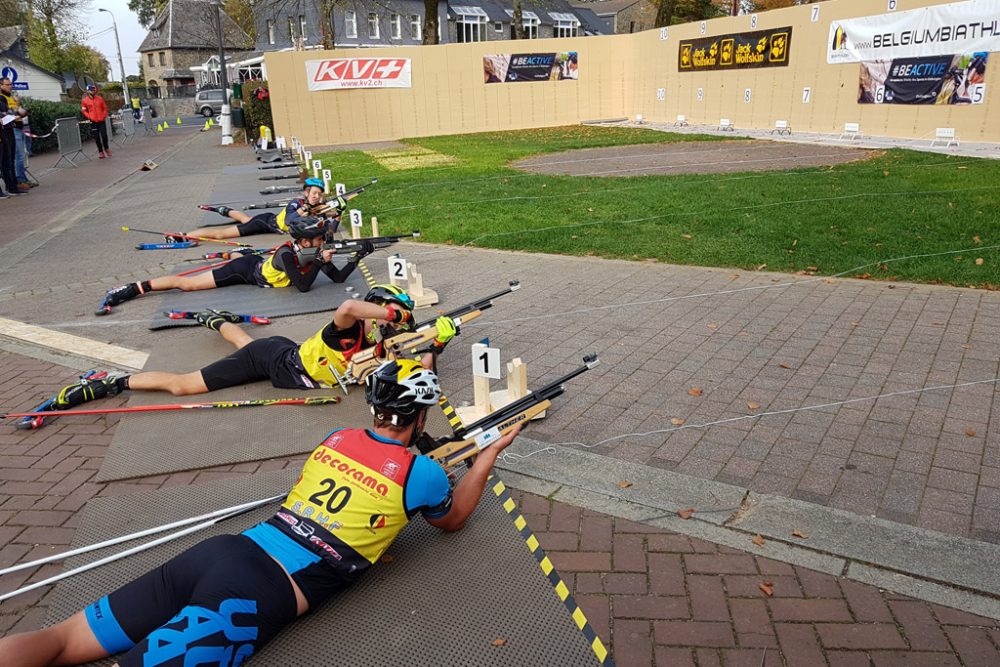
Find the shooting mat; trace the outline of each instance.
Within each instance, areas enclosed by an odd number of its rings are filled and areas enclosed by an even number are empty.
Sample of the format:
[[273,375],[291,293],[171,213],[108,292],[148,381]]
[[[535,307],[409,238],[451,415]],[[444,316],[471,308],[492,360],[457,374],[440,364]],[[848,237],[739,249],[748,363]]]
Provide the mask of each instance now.
[[[96,479],[103,482],[309,453],[334,427],[369,427],[372,419],[361,387],[353,387],[346,397],[340,388],[306,391],[273,388],[268,380],[187,397],[174,397],[164,392],[132,392],[128,406],[169,403],[338,395],[342,401],[334,405],[304,406],[274,406],[137,413],[123,415]],[[184,345],[162,345],[150,355],[144,370],[194,371],[232,353],[233,347],[216,334],[199,338]],[[280,335],[302,342],[324,325],[325,318],[309,319],[266,326],[242,325],[256,338]],[[438,408],[429,411],[428,434],[439,437],[452,432],[444,415]]]
[[[375,667],[398,665],[449,667],[517,665],[571,666],[600,664],[587,641],[560,600],[493,491],[487,488],[480,505],[461,532],[443,533],[417,518],[403,531],[387,553],[393,560],[379,563],[357,584],[287,628],[248,663],[256,667],[296,665],[345,665]],[[92,499],[83,510],[72,547],[78,547],[202,513],[287,492],[299,471],[289,469],[204,485],[165,488],[153,492]],[[62,581],[50,597],[48,622],[57,622],[211,535],[240,532],[271,515],[277,506],[272,504],[160,546]],[[70,558],[65,567],[74,568],[131,545],[121,545]],[[491,645],[497,638],[506,641],[501,647]],[[93,665],[111,665],[111,657]]]
[[[343,283],[333,283],[324,275],[319,275],[311,289],[304,293],[291,286],[283,288],[264,288],[248,285],[239,285],[202,291],[186,292],[175,290],[151,297],[158,299],[158,308],[148,328],[154,330],[180,327],[199,326],[195,320],[172,320],[165,315],[165,311],[174,310],[197,312],[210,308],[220,309],[242,314],[260,315],[275,318],[324,312],[328,313],[350,298],[363,298],[370,287],[361,269],[362,261]],[[339,258],[334,261],[339,267],[347,259]]]

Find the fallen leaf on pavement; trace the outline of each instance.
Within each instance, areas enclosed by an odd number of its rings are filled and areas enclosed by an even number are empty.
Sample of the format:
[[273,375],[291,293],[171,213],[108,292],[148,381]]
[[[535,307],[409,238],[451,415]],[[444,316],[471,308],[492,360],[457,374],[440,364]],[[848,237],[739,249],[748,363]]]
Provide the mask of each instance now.
[[773,583],[769,581],[765,581],[760,583],[758,587],[768,598],[774,596]]
[[804,532],[798,529],[796,529],[791,532],[792,536],[802,539],[807,539],[808,535]]
[[976,436],[976,432],[975,430],[971,428],[967,428],[965,431],[965,435],[969,436],[970,437],[974,437]]
[[691,518],[691,517],[695,512],[695,508],[687,508],[689,509],[678,510],[677,515],[681,518],[686,520]]
[[754,545],[762,547],[765,543],[763,536],[757,533],[751,540]]
[[494,647],[500,647],[504,646],[507,642],[507,640],[505,639],[495,639],[491,641],[491,645]]
[[719,324],[714,323],[710,323],[706,325],[708,329],[714,330],[718,329]]
[[389,563],[393,562],[394,558],[392,555],[388,554],[383,554],[380,559],[380,562],[385,563]]
[[756,270],[759,271],[763,270],[763,269],[767,268],[767,263],[756,266]]
[[692,396],[700,396],[703,394],[703,390],[700,388],[695,387],[688,390],[688,394]]
[[747,407],[751,410],[756,410],[760,408],[760,404],[752,401],[750,401],[746,403]]
[[676,417],[671,419],[671,423],[676,426],[679,426],[684,424],[686,420],[681,418],[676,418]]
[[633,483],[627,480],[620,480],[617,485],[618,487],[623,489],[631,487]]
[[779,366],[784,369],[791,369],[791,367],[789,364],[785,363],[780,363]]

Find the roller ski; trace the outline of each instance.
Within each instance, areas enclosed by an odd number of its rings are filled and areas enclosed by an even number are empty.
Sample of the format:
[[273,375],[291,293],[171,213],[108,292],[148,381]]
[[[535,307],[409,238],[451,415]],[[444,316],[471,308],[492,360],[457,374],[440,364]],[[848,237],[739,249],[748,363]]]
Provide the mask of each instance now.
[[[112,377],[105,371],[92,370],[82,375],[79,382],[69,385],[36,407],[30,412],[53,412],[52,417],[56,416],[59,411],[68,409],[94,399],[118,394],[121,390],[117,382],[117,378]],[[46,415],[24,416],[15,423],[15,427],[20,430],[33,430],[42,427],[50,417]]]
[[95,312],[95,316],[104,316],[110,314],[113,307],[151,291],[151,287],[149,281],[143,281],[141,282],[131,283],[114,288],[107,292],[99,307]]
[[177,320],[184,319],[194,319],[204,326],[217,331],[223,323],[250,323],[260,325],[266,325],[272,323],[269,318],[262,316],[242,314],[236,314],[221,310],[210,309],[202,312],[171,310],[164,313],[169,319]]
[[191,248],[199,245],[199,241],[170,241],[172,242],[154,243],[141,243],[134,246],[138,250],[170,250]]

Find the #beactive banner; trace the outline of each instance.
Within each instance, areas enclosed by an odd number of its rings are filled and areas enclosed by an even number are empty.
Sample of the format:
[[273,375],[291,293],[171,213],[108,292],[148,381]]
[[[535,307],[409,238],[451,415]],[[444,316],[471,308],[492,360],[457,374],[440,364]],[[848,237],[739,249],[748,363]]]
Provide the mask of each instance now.
[[411,60],[407,58],[338,58],[322,60],[310,60],[305,63],[308,91],[360,88],[411,88]]
[[700,38],[680,42],[678,56],[678,69],[683,72],[787,66],[792,32],[791,26],[781,28]]
[[946,55],[958,53],[990,52],[1000,50],[1000,0],[970,0],[966,2],[946,4],[906,11],[831,21],[827,50],[827,63],[832,64],[869,61],[887,61],[891,59]]
[[484,83],[526,82],[570,80],[578,80],[578,52],[563,52],[561,53],[504,54],[485,55],[483,59]]
[[862,104],[980,104],[984,101],[986,92],[985,75],[988,53],[983,52],[970,54],[929,56],[917,58],[899,58],[888,61],[865,62],[861,64],[858,102]]

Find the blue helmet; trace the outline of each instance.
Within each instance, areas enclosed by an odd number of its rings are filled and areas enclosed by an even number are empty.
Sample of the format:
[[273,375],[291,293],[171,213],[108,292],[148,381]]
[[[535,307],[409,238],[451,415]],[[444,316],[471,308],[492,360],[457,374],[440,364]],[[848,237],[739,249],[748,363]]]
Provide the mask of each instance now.
[[304,180],[304,189],[311,187],[316,187],[325,190],[325,184],[323,180],[318,178],[311,177]]

